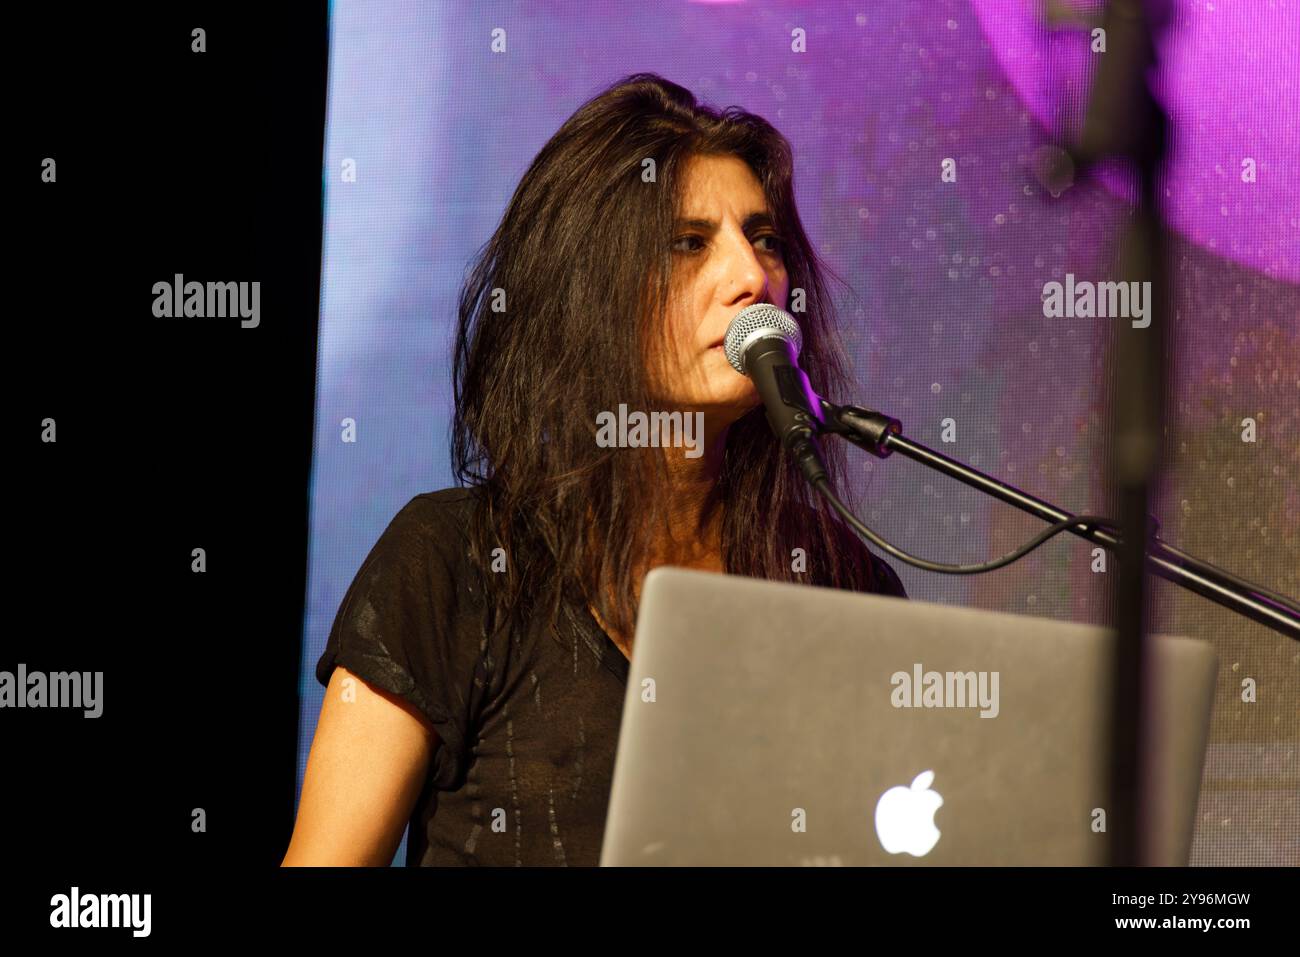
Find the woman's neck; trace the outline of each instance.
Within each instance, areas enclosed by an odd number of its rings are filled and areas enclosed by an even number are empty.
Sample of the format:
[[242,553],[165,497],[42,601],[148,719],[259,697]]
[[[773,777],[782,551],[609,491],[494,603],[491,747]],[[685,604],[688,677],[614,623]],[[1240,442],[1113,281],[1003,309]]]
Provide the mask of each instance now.
[[711,434],[707,432],[702,454],[696,458],[685,458],[680,449],[663,448],[668,484],[666,492],[668,527],[652,529],[650,542],[647,550],[645,571],[662,564],[674,564],[692,566],[711,565],[715,559],[720,559],[722,508],[715,495],[725,453],[726,431],[725,427]]
[[[642,583],[645,575],[655,567],[669,565],[721,572],[725,570],[721,536],[723,509],[715,494],[725,451],[726,431],[724,427],[710,434],[707,430],[703,454],[697,458],[687,460],[680,449],[666,448],[661,450],[665,456],[668,486],[665,492],[667,523],[647,529],[649,537],[644,553],[632,564],[633,604],[639,604]],[[627,654],[630,648],[630,636],[616,634],[597,614],[597,620]],[[598,539],[598,529],[592,527],[591,532]],[[588,605],[596,615],[594,603]]]

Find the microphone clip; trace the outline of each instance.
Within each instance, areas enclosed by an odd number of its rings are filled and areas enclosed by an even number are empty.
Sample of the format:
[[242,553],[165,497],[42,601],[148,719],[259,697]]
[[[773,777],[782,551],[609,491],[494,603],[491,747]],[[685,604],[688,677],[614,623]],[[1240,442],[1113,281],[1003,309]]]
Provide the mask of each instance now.
[[900,420],[872,410],[853,405],[838,406],[824,398],[820,398],[822,424],[819,432],[839,435],[882,460],[894,452],[888,445],[889,435],[901,435],[902,429]]

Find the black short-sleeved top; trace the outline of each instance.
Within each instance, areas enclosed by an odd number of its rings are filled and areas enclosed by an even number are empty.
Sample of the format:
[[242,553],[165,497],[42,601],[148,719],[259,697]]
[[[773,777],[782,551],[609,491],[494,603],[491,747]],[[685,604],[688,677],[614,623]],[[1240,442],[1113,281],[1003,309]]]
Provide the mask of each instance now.
[[[557,639],[541,624],[530,625],[524,635],[503,630],[488,640],[482,626],[483,585],[470,558],[467,526],[477,495],[473,488],[454,488],[417,495],[397,513],[373,547],[343,599],[315,673],[323,686],[339,664],[374,686],[404,698],[430,720],[440,737],[409,825],[407,866],[488,865],[594,866],[598,864],[630,662],[584,607],[565,602]],[[845,547],[859,549],[862,560],[872,561],[877,592],[907,597],[894,571],[846,531]]]

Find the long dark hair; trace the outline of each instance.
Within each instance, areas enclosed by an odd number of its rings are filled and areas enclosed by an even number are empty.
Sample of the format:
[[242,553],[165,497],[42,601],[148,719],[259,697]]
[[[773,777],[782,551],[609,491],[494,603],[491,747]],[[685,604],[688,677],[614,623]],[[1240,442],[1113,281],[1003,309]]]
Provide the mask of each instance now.
[[[790,289],[803,289],[807,309],[796,314],[803,333],[802,365],[817,393],[836,399],[846,390],[845,360],[830,323],[833,307],[822,282],[822,266],[802,229],[793,197],[791,149],[785,138],[765,120],[734,106],[722,111],[699,105],[690,91],[651,73],[628,75],[580,107],[541,149],[519,183],[497,229],[475,258],[460,295],[454,362],[453,468],[458,484],[478,487],[479,497],[470,529],[470,552],[487,585],[485,628],[519,624],[542,609],[553,634],[563,596],[589,601],[612,627],[630,636],[635,620],[634,568],[656,523],[666,522],[662,456],[598,446],[596,416],[603,410],[655,408],[647,389],[646,357],[662,336],[683,167],[693,155],[736,155],[751,167],[760,183],[783,245]],[[760,405],[729,427],[721,472],[707,508],[720,505],[724,567],[728,573],[870,591],[870,556],[855,538],[811,501],[814,494],[771,433]],[[842,471],[839,449],[825,444],[832,476]],[[504,575],[488,572],[497,547],[506,555]],[[643,182],[643,160],[655,161],[655,183]],[[806,571],[794,571],[796,547],[806,554]]]

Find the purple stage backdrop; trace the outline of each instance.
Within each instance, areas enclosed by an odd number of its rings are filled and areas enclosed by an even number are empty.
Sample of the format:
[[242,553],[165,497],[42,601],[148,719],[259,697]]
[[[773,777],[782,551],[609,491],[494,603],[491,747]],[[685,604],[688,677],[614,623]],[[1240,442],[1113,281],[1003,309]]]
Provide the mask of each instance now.
[[[1053,132],[1078,126],[1090,73],[1105,61],[1083,17],[1098,4],[1017,0],[877,0],[847,3],[454,3],[338,1],[332,4],[328,123],[324,161],[325,235],[308,608],[304,629],[299,785],[322,696],[313,669],[345,589],[388,520],[414,494],[452,485],[447,449],[454,303],[467,261],[490,235],[529,160],[582,101],[626,73],[656,71],[717,106],[737,104],[769,118],[794,144],[799,211],[820,254],[851,289],[839,295],[841,330],[856,367],[857,391],[837,397],[898,415],[908,436],[1073,511],[1114,513],[1101,494],[1108,382],[1106,352],[1116,319],[1046,317],[1043,298],[1048,282],[1116,280],[1117,243],[1130,214],[1122,175],[1080,182],[1053,196],[1034,175]],[[1172,157],[1162,187],[1173,235],[1175,389],[1157,514],[1168,542],[1289,596],[1300,595],[1300,93],[1300,4],[1293,0],[1176,1],[1156,88],[1173,119]],[[1154,580],[1155,630],[1212,640],[1220,657],[1219,681],[1191,863],[1300,865],[1300,645],[1160,580]],[[853,452],[843,486],[870,527],[903,549],[938,561],[972,563],[1005,554],[1042,530],[1039,522],[897,456],[882,462]],[[1090,545],[1063,535],[1018,563],[987,575],[948,577],[893,562],[912,598],[1091,623],[1106,623],[1107,576],[1094,572]],[[1246,678],[1259,688],[1256,701],[1242,700]],[[495,30],[504,31],[505,52],[492,52]]]

